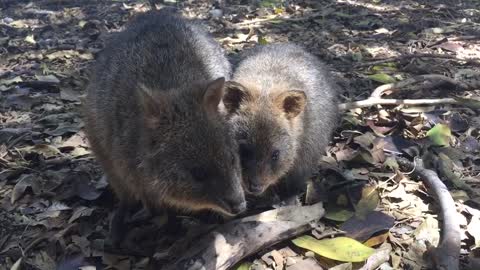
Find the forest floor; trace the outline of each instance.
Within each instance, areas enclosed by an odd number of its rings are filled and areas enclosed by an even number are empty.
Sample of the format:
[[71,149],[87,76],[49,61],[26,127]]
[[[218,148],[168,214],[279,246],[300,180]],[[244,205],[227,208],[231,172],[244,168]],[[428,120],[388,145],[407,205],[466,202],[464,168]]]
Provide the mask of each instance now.
[[[326,247],[320,240],[306,249],[297,246],[289,240],[259,251],[243,260],[239,267],[255,269],[424,269],[432,266],[431,246],[439,244],[442,225],[438,202],[429,194],[430,190],[396,162],[395,154],[411,159],[419,154],[426,165],[438,173],[455,201],[461,240],[460,269],[480,269],[480,114],[480,4],[477,0],[463,1],[429,0],[300,0],[284,1],[276,0],[250,1],[228,0],[221,9],[210,1],[165,1],[181,9],[187,17],[202,18],[235,63],[239,52],[259,44],[289,41],[300,44],[327,64],[343,88],[342,99],[345,103],[367,99],[378,86],[395,83],[382,93],[396,99],[395,104],[361,106],[354,104],[342,113],[342,120],[333,137],[320,170],[309,189],[310,201],[325,201],[327,213],[308,234],[317,239],[330,240],[330,236],[343,235],[364,244],[357,248],[338,240],[335,245],[342,258],[317,250]],[[158,217],[132,225],[122,249],[109,246],[109,221],[116,204],[115,198],[101,177],[101,172],[90,151],[83,130],[81,101],[88,78],[88,69],[109,33],[119,31],[132,15],[151,9],[145,1],[41,0],[2,0],[0,4],[0,269],[85,269],[158,269],[158,253],[171,239],[161,231],[166,217]],[[355,263],[355,257],[369,248],[374,247],[377,256],[366,263]],[[199,226],[199,221],[183,217],[185,230]],[[401,99],[421,100],[410,106],[402,105]],[[380,95],[368,100],[378,101]],[[397,84],[409,79],[411,83]]]

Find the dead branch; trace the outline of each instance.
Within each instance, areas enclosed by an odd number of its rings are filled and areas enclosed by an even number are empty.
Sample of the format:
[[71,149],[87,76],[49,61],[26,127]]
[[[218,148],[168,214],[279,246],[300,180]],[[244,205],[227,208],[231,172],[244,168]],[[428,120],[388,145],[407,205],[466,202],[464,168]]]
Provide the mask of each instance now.
[[371,98],[367,98],[369,99],[353,102],[347,103],[343,103],[338,106],[339,110],[343,111],[356,108],[360,108],[369,107],[377,105],[438,105],[443,104],[441,105],[448,104],[463,104],[462,102],[457,100],[453,98],[433,99],[393,99]]
[[371,97],[374,98],[380,98],[385,92],[389,91],[398,90],[405,87],[413,84],[420,83],[427,81],[441,82],[451,84],[449,85],[455,86],[462,90],[469,90],[472,88],[468,84],[461,82],[449,77],[443,75],[435,74],[428,74],[426,75],[421,75],[406,79],[398,82],[386,84],[378,87],[372,92]]
[[310,206],[295,206],[283,207],[253,216],[232,221],[213,230],[208,234],[201,238],[177,260],[172,264],[165,266],[163,270],[190,270],[194,269],[215,270],[224,270],[228,269],[237,263],[243,258],[255,253],[257,251],[305,232],[312,228],[310,223],[319,219],[323,216],[324,210],[321,202]]
[[420,158],[415,158],[415,164],[404,158],[398,157],[397,162],[407,170],[412,171],[413,175],[421,179],[429,192],[440,205],[441,216],[443,217],[441,239],[439,245],[430,252],[429,251],[430,258],[437,269],[446,270],[459,270],[459,261],[461,242],[460,226],[458,222],[457,213],[454,201],[444,183],[439,178],[435,171],[425,168],[423,162]]
[[417,53],[419,54],[407,54],[398,56],[379,59],[368,62],[362,63],[355,65],[355,68],[367,67],[370,66],[382,64],[392,62],[398,62],[405,61],[409,60],[413,58],[434,58],[445,59],[461,61],[465,61],[480,60],[477,58],[471,58],[465,59],[459,58],[455,55],[441,54]]

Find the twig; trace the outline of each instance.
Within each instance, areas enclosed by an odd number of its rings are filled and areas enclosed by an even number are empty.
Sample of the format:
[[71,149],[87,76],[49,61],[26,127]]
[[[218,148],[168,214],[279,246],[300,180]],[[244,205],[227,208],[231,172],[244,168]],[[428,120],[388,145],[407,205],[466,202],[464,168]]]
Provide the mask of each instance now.
[[369,99],[349,103],[345,103],[339,104],[338,108],[343,111],[356,108],[361,108],[373,106],[378,105],[436,105],[443,104],[441,105],[448,104],[463,104],[463,103],[452,98],[432,99],[393,99],[371,98],[367,98]]
[[447,59],[464,61],[479,60],[479,58],[469,58],[465,59],[459,58],[458,57],[454,55],[442,54],[436,54],[421,53],[417,54],[407,54],[398,56],[379,59],[368,62],[362,63],[355,65],[356,68],[365,67],[381,64],[387,63],[391,62],[404,61],[414,58],[436,58]]
[[374,98],[379,98],[387,91],[398,90],[407,86],[417,83],[423,82],[428,80],[433,81],[437,81],[444,83],[448,83],[457,87],[463,90],[468,90],[472,88],[469,85],[446,76],[437,74],[428,74],[426,75],[421,75],[406,79],[398,82],[386,84],[378,87],[372,92],[371,97]]
[[454,201],[445,185],[439,178],[436,172],[425,168],[422,160],[419,158],[415,159],[416,166],[411,162],[404,158],[398,157],[397,161],[400,165],[408,170],[414,169],[413,174],[421,179],[427,189],[440,205],[441,216],[443,217],[442,226],[441,240],[437,248],[433,249],[431,253],[429,253],[431,259],[437,269],[446,270],[459,270],[459,260],[461,244],[461,238],[460,227],[458,222],[457,213]]

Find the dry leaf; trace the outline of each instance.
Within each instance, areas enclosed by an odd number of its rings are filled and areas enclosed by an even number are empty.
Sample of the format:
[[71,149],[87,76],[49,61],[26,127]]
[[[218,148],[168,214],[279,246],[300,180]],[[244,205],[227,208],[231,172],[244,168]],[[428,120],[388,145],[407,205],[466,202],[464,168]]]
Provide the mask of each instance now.
[[310,236],[302,236],[291,241],[298,246],[312,251],[322,256],[332,259],[340,261],[349,262],[361,262],[367,259],[371,255],[375,252],[375,249],[370,248],[355,240],[347,237],[338,237],[330,239],[326,239],[318,240]]

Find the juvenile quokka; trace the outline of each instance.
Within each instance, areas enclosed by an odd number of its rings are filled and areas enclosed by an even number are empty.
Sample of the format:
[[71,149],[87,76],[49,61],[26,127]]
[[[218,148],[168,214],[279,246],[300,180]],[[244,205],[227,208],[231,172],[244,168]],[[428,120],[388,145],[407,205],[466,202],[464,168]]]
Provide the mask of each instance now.
[[98,59],[87,90],[86,107],[86,131],[92,148],[107,177],[110,184],[120,201],[120,208],[115,218],[119,221],[123,220],[126,207],[136,202],[142,202],[148,209],[169,206],[189,211],[207,209],[230,215],[238,214],[246,208],[245,196],[241,184],[241,171],[237,144],[230,133],[223,115],[218,110],[224,91],[225,78],[229,79],[231,68],[220,47],[207,33],[194,23],[186,20],[171,11],[153,11],[140,15],[131,22],[125,30],[112,38]]
[[234,72],[232,81],[228,82],[223,102],[231,125],[239,144],[239,150],[243,171],[243,178],[246,191],[254,195],[260,195],[270,186],[274,185],[282,178],[289,196],[302,191],[308,178],[312,175],[329,140],[337,118],[337,87],[323,65],[318,59],[301,48],[291,44],[274,44],[258,47],[247,53]]

